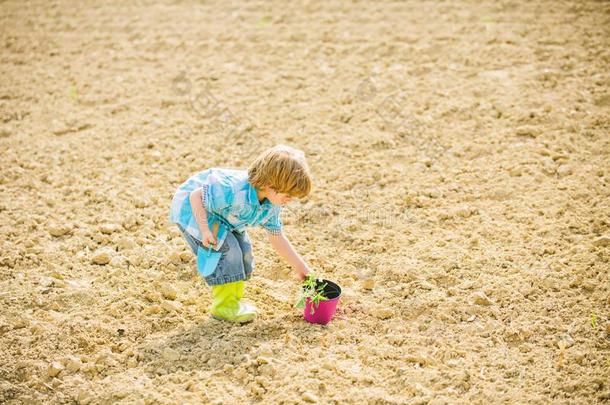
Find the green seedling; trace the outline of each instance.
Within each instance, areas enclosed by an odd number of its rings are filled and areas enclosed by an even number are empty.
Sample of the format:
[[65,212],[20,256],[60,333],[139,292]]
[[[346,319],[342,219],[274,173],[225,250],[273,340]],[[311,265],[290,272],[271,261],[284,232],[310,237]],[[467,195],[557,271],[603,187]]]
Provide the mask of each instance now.
[[299,300],[295,306],[298,308],[304,308],[308,297],[312,303],[310,313],[313,315],[315,311],[313,307],[319,306],[319,302],[328,300],[328,298],[324,296],[324,289],[328,283],[323,283],[314,275],[316,274],[309,273],[306,278],[303,282],[302,287],[302,293]]
[[261,27],[263,27],[269,24],[272,20],[271,16],[264,16],[259,20],[258,25]]
[[70,88],[69,95],[72,101],[78,101],[78,91],[76,85],[72,84]]
[[591,313],[590,317],[590,321],[591,327],[595,329],[597,326],[597,317],[595,313]]

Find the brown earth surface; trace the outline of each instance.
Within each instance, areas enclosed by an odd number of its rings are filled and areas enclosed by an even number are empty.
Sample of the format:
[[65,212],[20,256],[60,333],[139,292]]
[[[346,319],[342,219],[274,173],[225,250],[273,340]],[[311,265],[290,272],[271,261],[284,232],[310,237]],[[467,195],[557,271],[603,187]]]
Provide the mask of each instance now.
[[[0,403],[82,404],[289,403],[433,404],[456,403],[600,403],[610,401],[610,171],[610,3],[606,1],[344,1],[170,1],[0,1],[0,304]],[[263,148],[283,142],[305,150],[316,180],[312,196],[285,209],[285,233],[315,270],[345,288],[335,320],[325,327],[307,324],[297,308],[298,279],[265,242],[264,230],[251,229],[257,267],[245,295],[263,311],[258,320],[242,327],[209,319],[210,291],[195,272],[194,262],[176,228],[168,223],[169,202],[176,187],[193,173],[211,166],[245,168]]]

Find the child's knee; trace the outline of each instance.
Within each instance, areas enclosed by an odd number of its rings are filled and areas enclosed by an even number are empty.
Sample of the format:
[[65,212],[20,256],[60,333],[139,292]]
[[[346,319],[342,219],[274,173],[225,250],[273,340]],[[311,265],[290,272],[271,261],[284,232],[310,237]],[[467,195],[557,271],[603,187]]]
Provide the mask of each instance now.
[[241,280],[245,279],[246,275],[243,259],[243,253],[237,240],[229,234],[220,250],[223,253],[214,272],[208,277],[206,279],[210,285],[235,281]]
[[242,253],[239,247],[233,248],[233,247],[227,251],[227,252],[223,254],[227,256],[224,257],[224,263],[229,269],[233,269],[237,272],[244,269],[243,268]]
[[252,265],[253,261],[254,258],[251,250],[249,251],[244,252],[243,256],[243,260],[245,264],[250,265]]

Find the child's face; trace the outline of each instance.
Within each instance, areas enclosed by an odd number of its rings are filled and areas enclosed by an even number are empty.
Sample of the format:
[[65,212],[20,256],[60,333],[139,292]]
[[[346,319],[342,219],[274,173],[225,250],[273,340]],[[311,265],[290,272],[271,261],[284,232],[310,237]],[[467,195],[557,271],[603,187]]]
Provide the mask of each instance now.
[[293,197],[288,194],[282,193],[280,193],[269,187],[265,187],[265,196],[270,200],[272,204],[279,205],[285,205],[291,202]]

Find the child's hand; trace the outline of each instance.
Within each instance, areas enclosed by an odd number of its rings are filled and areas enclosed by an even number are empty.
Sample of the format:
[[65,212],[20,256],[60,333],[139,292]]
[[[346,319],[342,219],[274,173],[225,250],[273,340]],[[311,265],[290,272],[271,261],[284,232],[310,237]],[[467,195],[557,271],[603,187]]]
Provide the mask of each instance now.
[[209,248],[213,245],[215,249],[216,248],[217,240],[213,234],[209,229],[205,229],[202,233],[202,243],[204,247]]
[[307,276],[311,271],[308,266],[304,266],[306,267],[298,271],[298,276],[301,281],[305,280]]

